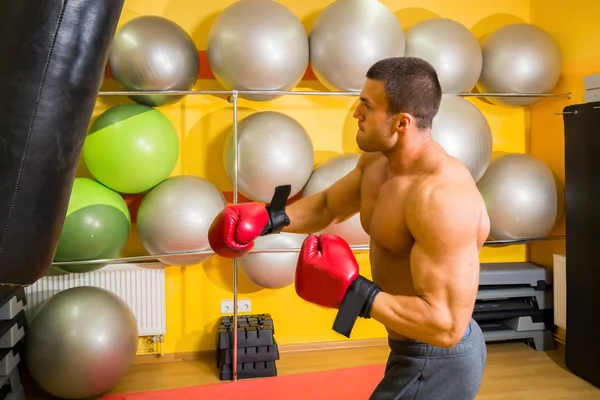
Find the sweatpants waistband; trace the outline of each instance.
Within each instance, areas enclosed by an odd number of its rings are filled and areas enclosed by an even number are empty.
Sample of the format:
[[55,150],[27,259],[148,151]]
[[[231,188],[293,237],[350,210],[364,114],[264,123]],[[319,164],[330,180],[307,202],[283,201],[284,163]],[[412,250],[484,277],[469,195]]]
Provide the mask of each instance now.
[[415,340],[400,340],[388,339],[388,343],[390,348],[393,353],[398,353],[406,356],[417,357],[446,357],[467,354],[479,350],[482,345],[485,345],[483,338],[483,334],[477,323],[471,318],[467,331],[461,340],[454,346],[450,348],[439,347]]

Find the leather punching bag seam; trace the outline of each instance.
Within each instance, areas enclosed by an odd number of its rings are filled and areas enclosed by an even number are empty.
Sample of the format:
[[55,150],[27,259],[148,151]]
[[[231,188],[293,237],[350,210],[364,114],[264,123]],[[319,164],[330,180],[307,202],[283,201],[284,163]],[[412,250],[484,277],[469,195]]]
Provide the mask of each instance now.
[[[27,156],[28,149],[35,120],[40,100],[44,87],[45,82],[57,40],[58,35],[63,19],[66,7],[69,0],[65,0],[62,5],[60,13],[54,33],[44,69],[41,82],[39,87],[33,114],[31,118],[25,147],[20,166],[16,185],[11,203],[11,207],[9,212],[5,229],[0,246],[0,254],[3,253],[10,228],[12,220],[12,216],[17,197],[24,166]],[[0,283],[0,286],[5,285],[14,285],[12,284]]]

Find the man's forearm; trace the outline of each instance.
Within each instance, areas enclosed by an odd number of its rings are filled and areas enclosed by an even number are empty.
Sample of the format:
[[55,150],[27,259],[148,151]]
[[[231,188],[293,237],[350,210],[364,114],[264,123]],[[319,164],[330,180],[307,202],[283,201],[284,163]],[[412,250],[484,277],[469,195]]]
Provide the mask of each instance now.
[[459,329],[448,307],[435,307],[419,296],[396,296],[382,292],[373,301],[370,317],[381,323],[387,328],[403,336],[441,347],[451,347],[461,338],[463,333]]
[[329,226],[334,220],[334,216],[328,211],[326,201],[326,196],[322,192],[300,199],[286,207],[286,213],[291,223],[283,229],[282,232],[308,234],[321,231]]

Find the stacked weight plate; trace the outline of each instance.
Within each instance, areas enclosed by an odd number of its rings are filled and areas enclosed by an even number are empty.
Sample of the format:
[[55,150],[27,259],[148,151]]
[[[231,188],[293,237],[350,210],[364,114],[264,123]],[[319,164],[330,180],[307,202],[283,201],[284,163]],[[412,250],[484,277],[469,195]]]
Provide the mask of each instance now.
[[[274,334],[273,320],[269,314],[252,314],[248,315],[238,315],[237,366],[237,378],[239,379],[277,376],[276,362],[279,358],[279,353]],[[233,380],[233,335],[234,329],[232,316],[225,316],[220,319],[216,337],[217,357],[217,366],[221,380]]]
[[24,288],[13,290],[0,292],[0,399],[13,400],[18,400],[25,399],[24,389],[20,381],[20,378],[18,365],[21,360],[21,352],[23,348],[23,339],[25,335],[26,323],[25,307],[26,303],[26,298]]
[[555,347],[552,331],[553,321],[552,271],[533,263],[527,262],[513,262],[509,263],[485,263],[481,265],[480,282],[473,314],[473,318],[477,321],[483,331],[486,342],[491,342],[513,340],[521,340],[537,350],[549,350]]

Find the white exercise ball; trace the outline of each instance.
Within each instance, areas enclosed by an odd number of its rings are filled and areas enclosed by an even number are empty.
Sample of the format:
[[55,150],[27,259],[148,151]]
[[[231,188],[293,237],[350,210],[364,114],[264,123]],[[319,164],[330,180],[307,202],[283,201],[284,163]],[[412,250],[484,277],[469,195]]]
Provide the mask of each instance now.
[[[145,15],[133,19],[122,25],[116,33],[112,42],[108,63],[113,77],[118,86],[128,91],[183,91],[192,90],[197,80],[200,63],[196,46],[191,36],[184,29],[174,22],[166,18],[152,15]],[[153,107],[161,106],[175,103],[182,99],[183,95],[154,95],[145,95],[129,96],[136,102]]]
[[[210,29],[207,47],[207,55],[212,72],[219,83],[227,89],[250,90],[267,90],[271,91],[292,90],[300,82],[306,71],[309,60],[309,47],[307,33],[300,19],[285,6],[274,0],[240,0],[225,8],[217,17]],[[270,100],[279,96],[266,94],[242,95],[240,97],[260,101]]]
[[464,98],[453,94],[443,94],[439,110],[433,120],[431,132],[433,139],[441,145],[448,154],[459,159],[467,168],[476,182],[482,177],[489,165],[492,157],[493,139],[490,126],[481,111],[473,104]]
[[[211,250],[208,239],[208,230],[213,220],[227,204],[225,197],[217,187],[209,181],[203,178],[191,175],[180,175],[166,179],[148,192],[141,201],[137,216],[137,229],[142,244],[149,253],[155,255],[159,254]],[[207,255],[192,255],[180,257],[159,259],[166,264],[181,266],[196,264],[211,258]]]
[[[352,153],[338,155],[326,161],[315,168],[302,192],[302,197],[304,198],[322,191],[326,189],[353,170],[356,166],[361,155]],[[322,233],[334,234],[340,236],[350,245],[368,245],[371,239],[362,226],[359,212],[348,219],[340,223],[334,224],[326,228]]]
[[298,261],[299,253],[298,251],[307,235],[283,232],[278,234],[268,235],[260,237],[255,240],[254,250],[271,249],[295,249],[288,252],[252,252],[240,258],[239,265],[244,276],[252,283],[263,288],[276,289],[288,286],[294,282],[296,266]]
[[453,93],[470,92],[475,86],[480,76],[482,67],[482,52],[478,41],[474,34],[463,25],[453,20],[444,18],[431,18],[418,23],[409,28],[405,33],[406,47],[405,56],[422,58],[427,61],[436,69],[442,90]]
[[[314,148],[310,137],[302,125],[288,115],[272,111],[266,111],[253,114],[241,120],[238,126],[238,191],[251,200],[267,203],[271,201],[276,186],[290,184],[292,189],[289,198],[300,192],[311,175],[314,163]],[[234,179],[234,162],[233,131],[226,141],[224,152],[224,164],[228,178],[233,185]]]
[[379,60],[387,58],[403,56],[405,51],[405,41],[402,27],[393,12],[380,2],[376,0],[337,0],[325,8],[317,17],[311,29],[309,36],[311,67],[318,80],[331,91],[360,91],[366,79],[365,75],[370,67]]
[[[562,70],[562,57],[560,49],[556,42],[547,32],[536,26],[525,23],[516,23],[499,28],[484,39],[481,44],[483,57],[483,64],[481,76],[477,86],[480,92],[497,93],[546,93],[554,89],[560,79]],[[530,97],[489,97],[489,101],[495,104],[509,106],[525,106],[537,102],[540,98]]]
[[522,239],[546,236],[554,226],[558,215],[558,198],[559,194],[555,179],[551,170],[545,163],[527,154],[508,153],[498,157],[492,161],[488,169],[477,185],[485,201],[491,224],[490,237],[496,240]]

